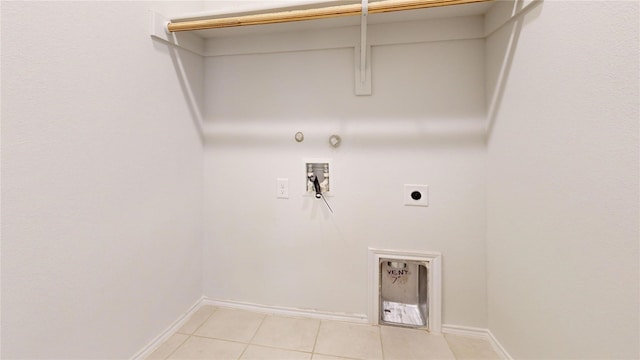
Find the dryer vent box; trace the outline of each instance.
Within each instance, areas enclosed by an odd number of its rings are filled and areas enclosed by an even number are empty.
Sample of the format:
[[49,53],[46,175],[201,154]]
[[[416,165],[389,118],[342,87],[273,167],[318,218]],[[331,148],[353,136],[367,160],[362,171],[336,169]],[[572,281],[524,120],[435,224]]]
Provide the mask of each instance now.
[[380,295],[379,302],[380,308],[379,312],[380,316],[379,323],[384,324],[411,327],[428,327],[428,262],[381,258],[379,263],[380,269]]

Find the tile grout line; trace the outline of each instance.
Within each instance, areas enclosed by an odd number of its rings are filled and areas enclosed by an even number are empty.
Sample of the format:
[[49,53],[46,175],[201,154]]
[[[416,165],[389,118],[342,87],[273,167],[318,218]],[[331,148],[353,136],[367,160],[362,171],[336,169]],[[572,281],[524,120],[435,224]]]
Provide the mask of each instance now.
[[380,346],[382,358],[384,360],[385,358],[384,351],[384,347],[382,337],[381,325],[377,325],[380,341]]
[[[263,324],[261,324],[259,328],[254,335],[254,336],[249,344],[254,346],[266,348],[280,350],[288,351],[307,354],[313,356],[319,332],[320,327],[322,320],[318,320],[318,324],[315,331],[316,333],[314,337],[314,343],[311,350],[305,350],[290,348],[274,345],[257,344],[253,343],[260,329]],[[272,314],[267,315],[267,316],[280,317],[291,319],[308,319],[310,318],[299,317],[295,317],[283,316]],[[266,321],[266,317],[265,317],[263,321]]]
[[271,345],[266,345],[254,344],[252,343],[248,345],[251,345],[255,347],[265,348],[277,350],[281,350],[290,352],[294,352],[308,354],[312,354],[312,352],[308,351],[298,350],[289,348],[279,347]]
[[195,334],[203,325],[209,321],[209,320],[213,315],[213,314],[217,312],[218,308],[219,307],[214,307],[213,311],[207,317],[191,334],[188,335],[195,335]]
[[314,344],[312,348],[312,354],[311,358],[313,359],[315,352],[319,335],[320,329],[322,326],[322,322],[323,324],[324,320],[320,320],[319,323],[316,333],[315,339],[314,340]]
[[456,359],[457,359],[457,357],[455,353],[453,351],[452,345],[446,335],[447,334],[442,334],[443,337],[449,349]]
[[[186,333],[174,332],[171,336],[178,335],[185,336],[185,339],[179,342],[174,349],[161,359],[171,359],[190,339],[208,339],[231,343],[242,344],[243,348],[237,359],[241,359],[247,352],[249,346],[253,345],[257,347],[296,352],[296,353],[310,355],[312,360],[315,355],[324,356],[338,356],[330,354],[317,352],[319,343],[319,337],[321,329],[336,321],[333,320],[318,320],[316,328],[316,332],[311,352],[301,350],[282,347],[278,345],[266,345],[254,344],[255,339],[266,321],[270,317],[275,318],[279,317],[278,315],[247,311],[262,316],[259,324],[248,341],[242,340],[230,340],[196,334],[204,325],[211,321],[213,316],[222,308],[214,307],[209,314],[205,315],[200,323],[190,334]],[[376,329],[380,343],[379,349],[381,350],[381,360],[390,359],[385,353],[384,338],[389,338],[382,333],[383,325],[372,325],[368,325]],[[454,344],[448,337],[446,333],[441,335],[447,348],[454,359],[458,359],[457,355],[454,351]],[[358,358],[340,355],[346,359],[358,360]],[[307,319],[303,317],[288,317],[286,318]],[[387,345],[394,349],[394,347],[393,342]],[[407,329],[413,331],[424,332],[416,329]],[[474,349],[474,353],[480,352],[480,349]],[[396,327],[390,327],[384,326],[384,328],[390,329]],[[426,334],[431,335],[429,331],[424,331]]]
[[220,341],[221,342],[227,342],[241,344],[247,344],[246,342],[235,340],[231,340],[222,338],[199,335],[194,335],[196,334],[192,335],[191,336],[191,337],[203,339]]
[[[187,335],[186,339],[185,339],[174,349],[164,358],[165,360],[170,358],[180,347],[182,347],[191,336],[189,335]],[[173,336],[177,334],[178,333],[175,333],[170,336]],[[185,335],[187,334],[182,334]]]
[[[214,307],[213,311],[206,318],[191,334],[184,334],[179,332],[180,328],[171,336],[178,334],[188,335],[187,336],[187,338],[182,342],[173,350],[165,357],[165,360],[170,358],[175,352],[190,339],[200,327],[202,327],[217,310],[219,308],[215,307]],[[188,322],[191,318],[187,320]]]
[[253,335],[249,341],[246,345],[244,349],[240,355],[239,355],[238,359],[241,359],[244,354],[248,348],[252,343],[267,317],[271,315],[269,314],[262,314],[263,316],[259,325],[256,329]]
[[[349,356],[341,355],[337,355],[329,353],[320,353],[316,352],[317,340],[318,340],[320,327],[322,326],[322,323],[331,322],[344,322],[337,320],[321,320],[321,325],[319,326],[318,333],[316,336],[316,342],[314,346],[312,354],[312,359],[314,355],[319,355],[338,358],[342,359],[355,360],[366,360],[366,358],[360,358]],[[380,326],[367,325],[378,329],[379,339],[380,337],[381,348],[382,350],[382,342],[381,337]],[[359,325],[368,326],[365,324],[356,324]],[[383,358],[381,359],[384,360],[384,355],[382,354]],[[349,323],[348,321],[344,323]]]

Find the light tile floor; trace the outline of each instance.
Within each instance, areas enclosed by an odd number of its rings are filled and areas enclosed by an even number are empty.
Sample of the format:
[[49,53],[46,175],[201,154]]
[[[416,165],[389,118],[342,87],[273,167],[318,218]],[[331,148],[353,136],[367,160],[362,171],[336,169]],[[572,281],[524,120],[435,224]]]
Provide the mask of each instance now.
[[487,340],[451,335],[436,335],[420,330],[389,326],[375,326],[335,321],[287,317],[257,313],[242,310],[204,306],[194,313],[190,319],[174,334],[149,356],[148,359],[293,359],[320,360],[363,359],[395,359],[399,360],[420,359],[500,359]]

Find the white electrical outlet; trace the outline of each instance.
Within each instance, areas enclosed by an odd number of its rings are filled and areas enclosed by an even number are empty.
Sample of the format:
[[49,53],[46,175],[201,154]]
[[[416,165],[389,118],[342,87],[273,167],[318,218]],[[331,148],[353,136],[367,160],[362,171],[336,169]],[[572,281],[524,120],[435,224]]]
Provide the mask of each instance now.
[[277,198],[288,199],[289,197],[289,190],[288,179],[286,178],[277,178]]
[[421,206],[425,207],[428,206],[428,185],[405,184],[404,187],[404,202],[403,202],[405,206]]

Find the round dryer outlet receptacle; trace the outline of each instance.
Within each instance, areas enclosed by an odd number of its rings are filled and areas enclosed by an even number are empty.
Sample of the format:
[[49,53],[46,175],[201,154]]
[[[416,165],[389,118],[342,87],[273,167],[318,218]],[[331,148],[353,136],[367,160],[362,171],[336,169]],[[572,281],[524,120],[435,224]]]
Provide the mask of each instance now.
[[408,184],[404,184],[404,195],[403,204],[406,206],[418,206],[427,207],[429,198],[428,189],[428,185]]

